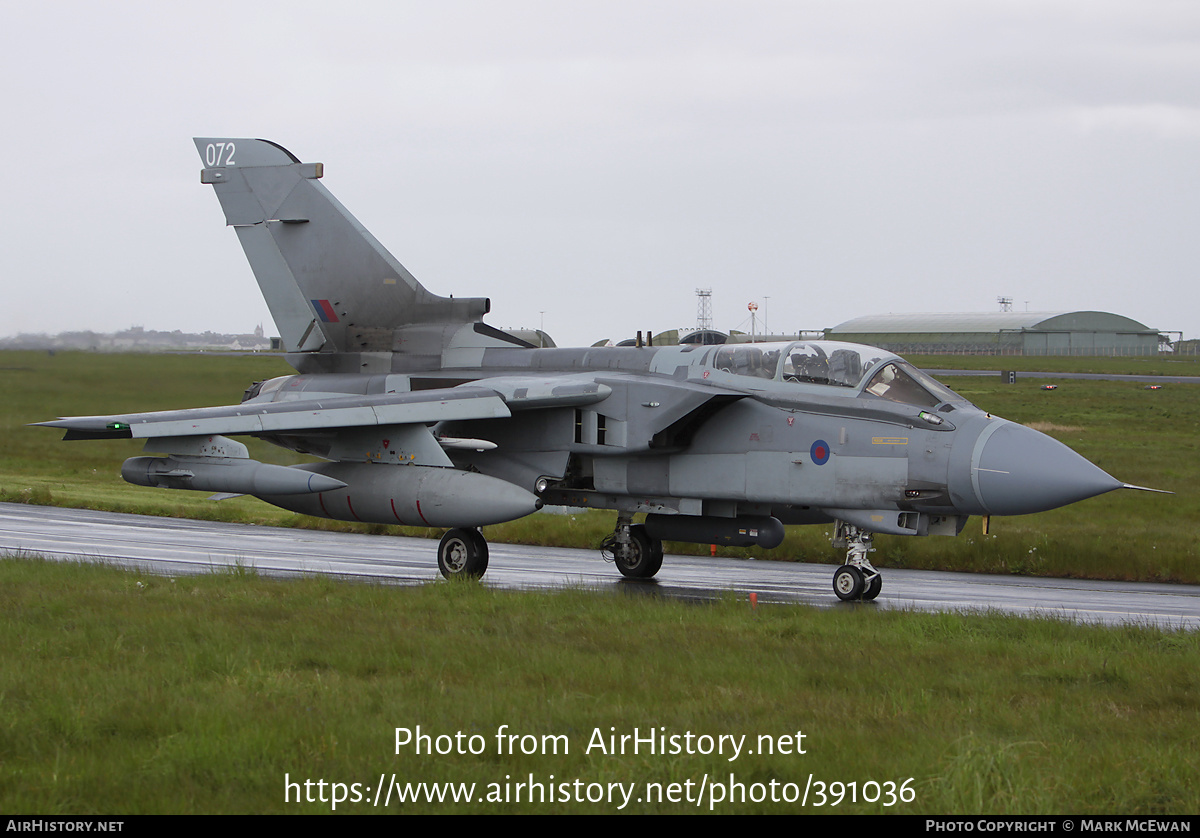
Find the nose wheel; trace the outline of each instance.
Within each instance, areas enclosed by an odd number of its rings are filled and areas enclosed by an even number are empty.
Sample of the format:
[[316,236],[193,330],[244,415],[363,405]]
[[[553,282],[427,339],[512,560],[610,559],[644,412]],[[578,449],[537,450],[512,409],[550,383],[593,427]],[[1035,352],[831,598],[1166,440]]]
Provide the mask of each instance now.
[[850,601],[859,598],[863,592],[864,586],[862,575],[858,569],[851,565],[843,565],[836,570],[833,579],[833,586],[835,594],[843,601]]
[[838,521],[833,542],[835,547],[847,547],[847,562],[836,570],[833,579],[833,589],[839,600],[848,601],[860,600],[865,601],[873,600],[881,593],[882,579],[880,572],[874,568],[867,557],[868,553],[874,551],[872,534],[849,524]]
[[882,575],[877,572],[870,580],[866,581],[864,590],[862,595],[862,599],[867,601],[874,600],[880,593],[882,586]]

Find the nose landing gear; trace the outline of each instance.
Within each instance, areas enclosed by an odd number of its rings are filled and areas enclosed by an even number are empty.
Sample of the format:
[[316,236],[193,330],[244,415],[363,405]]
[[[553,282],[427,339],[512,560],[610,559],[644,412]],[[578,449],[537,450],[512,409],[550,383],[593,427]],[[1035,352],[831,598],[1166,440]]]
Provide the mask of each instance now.
[[836,570],[833,579],[833,589],[838,598],[844,601],[862,600],[867,601],[874,600],[880,593],[882,586],[882,580],[880,572],[874,568],[867,557],[868,553],[875,550],[872,544],[873,535],[845,522],[837,521],[833,543],[834,548],[843,547],[847,549],[847,562]]

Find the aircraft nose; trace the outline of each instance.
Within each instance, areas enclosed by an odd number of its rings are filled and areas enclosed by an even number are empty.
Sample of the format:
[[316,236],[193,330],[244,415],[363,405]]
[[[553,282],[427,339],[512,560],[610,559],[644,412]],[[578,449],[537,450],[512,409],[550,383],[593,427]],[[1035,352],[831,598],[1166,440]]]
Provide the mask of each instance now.
[[1123,484],[1057,440],[1034,430],[1011,422],[1004,422],[984,440],[972,473],[977,497],[990,515],[1015,515],[1046,511],[1120,488]]

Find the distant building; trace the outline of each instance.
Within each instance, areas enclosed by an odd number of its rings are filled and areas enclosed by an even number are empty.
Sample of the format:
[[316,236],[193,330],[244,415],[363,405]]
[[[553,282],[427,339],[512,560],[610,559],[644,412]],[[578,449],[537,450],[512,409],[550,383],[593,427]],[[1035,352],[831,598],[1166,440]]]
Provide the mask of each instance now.
[[504,329],[503,331],[512,336],[525,341],[536,347],[543,348],[551,348],[556,347],[556,344],[550,336],[541,329],[528,329],[520,328],[518,329]]
[[200,333],[184,333],[178,330],[167,332],[146,329],[138,325],[123,331],[109,334],[90,332],[66,332],[53,335],[23,333],[13,337],[0,338],[0,349],[67,349],[108,352],[156,352],[197,350],[204,351],[218,350],[263,351],[274,348],[278,338],[265,338],[261,325],[254,334],[231,335],[208,332]]
[[873,345],[901,354],[944,354],[1125,356],[1156,355],[1160,350],[1160,332],[1130,318],[1111,313],[1094,311],[1060,312],[933,313],[872,315],[852,319],[826,331],[825,338]]
[[678,340],[678,344],[685,345],[697,344],[702,345],[720,345],[726,343],[729,336],[725,333],[711,329],[699,329],[688,334]]

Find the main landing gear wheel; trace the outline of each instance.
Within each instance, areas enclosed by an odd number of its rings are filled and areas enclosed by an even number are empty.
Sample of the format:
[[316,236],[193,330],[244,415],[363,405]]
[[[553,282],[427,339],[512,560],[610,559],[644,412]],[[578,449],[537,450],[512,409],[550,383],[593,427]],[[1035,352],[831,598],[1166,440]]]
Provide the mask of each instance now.
[[856,567],[849,565],[843,565],[836,570],[833,579],[833,589],[838,598],[844,601],[850,601],[858,599],[862,596],[865,586],[861,572]]
[[662,541],[649,537],[644,525],[626,525],[626,542],[622,543],[622,527],[619,523],[618,530],[605,539],[602,550],[611,553],[618,569],[624,577],[634,579],[647,579],[653,577],[661,567],[663,559]]
[[449,579],[458,578],[478,578],[485,574],[489,556],[487,542],[477,529],[457,528],[448,531],[442,538],[438,548],[438,560],[439,568],[443,576]]

